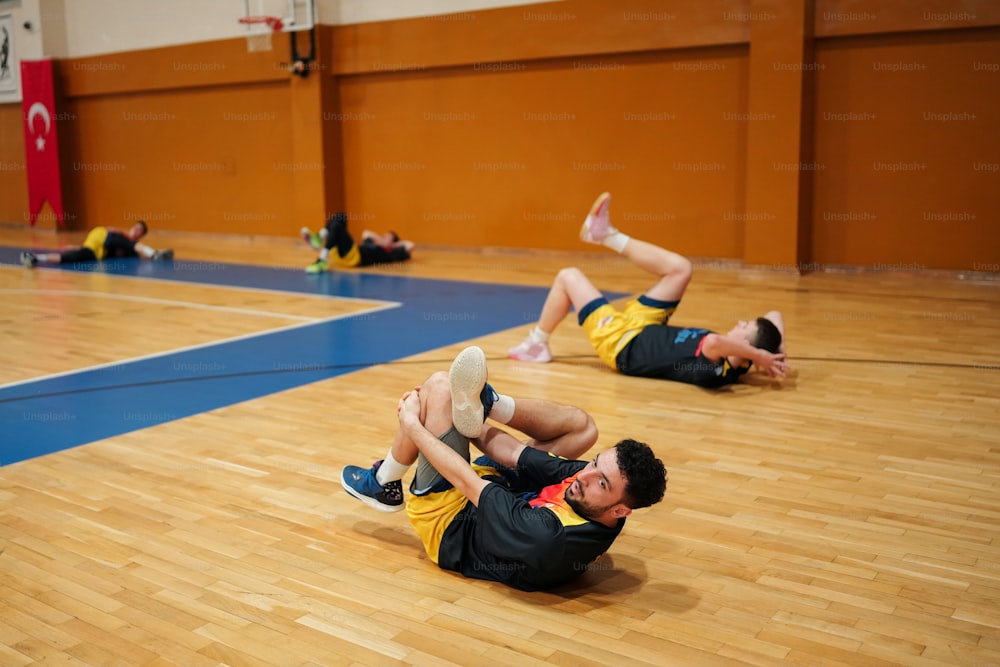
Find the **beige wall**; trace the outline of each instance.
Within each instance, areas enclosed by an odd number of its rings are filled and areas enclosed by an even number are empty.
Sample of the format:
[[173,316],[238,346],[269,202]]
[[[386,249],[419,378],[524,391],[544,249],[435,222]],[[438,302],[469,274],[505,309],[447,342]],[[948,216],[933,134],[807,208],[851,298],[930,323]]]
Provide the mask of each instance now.
[[[38,26],[32,38],[36,44],[26,46],[26,57],[39,57],[42,53],[41,41],[44,37],[46,55],[61,58],[90,56],[240,37],[246,35],[246,29],[237,22],[244,12],[244,0],[71,0],[24,0],[14,10],[17,16],[34,17]],[[326,25],[349,24],[466,12],[498,7],[532,4],[539,0],[316,0],[317,22]],[[262,0],[250,0],[251,13],[255,13],[259,7],[285,7],[285,0],[263,0],[265,5],[257,5]]]
[[468,20],[464,13],[486,9],[503,7],[538,4],[539,0],[355,0],[316,0],[320,22],[332,25],[340,25],[379,21],[432,16],[451,16],[450,20]]

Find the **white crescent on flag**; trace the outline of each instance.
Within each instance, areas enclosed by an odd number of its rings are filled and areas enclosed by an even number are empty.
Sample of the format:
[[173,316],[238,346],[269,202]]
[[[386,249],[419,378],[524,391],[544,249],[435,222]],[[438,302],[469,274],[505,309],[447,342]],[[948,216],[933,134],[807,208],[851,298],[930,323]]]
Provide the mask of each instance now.
[[[29,109],[27,122],[34,135],[34,120],[36,116],[41,116],[44,122],[44,135],[48,135],[51,128],[51,117],[47,108],[40,102],[35,102]],[[44,150],[45,146],[45,140],[43,136],[37,136],[35,141],[37,150]]]

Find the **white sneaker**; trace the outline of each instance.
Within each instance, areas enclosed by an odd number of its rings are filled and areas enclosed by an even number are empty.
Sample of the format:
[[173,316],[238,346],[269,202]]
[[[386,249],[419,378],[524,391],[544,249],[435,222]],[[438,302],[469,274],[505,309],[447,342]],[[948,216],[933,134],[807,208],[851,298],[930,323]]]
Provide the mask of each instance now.
[[471,345],[458,354],[452,363],[449,373],[452,403],[452,417],[455,428],[463,435],[470,438],[478,437],[481,433],[485,419],[483,407],[480,396],[488,378],[486,359],[483,349]]
[[508,350],[508,357],[520,361],[538,363],[547,363],[551,361],[552,357],[549,347],[546,343],[537,343],[532,341],[530,337],[518,345]]
[[602,244],[605,238],[618,231],[610,224],[609,208],[611,195],[605,191],[597,198],[580,230],[580,238],[587,243]]

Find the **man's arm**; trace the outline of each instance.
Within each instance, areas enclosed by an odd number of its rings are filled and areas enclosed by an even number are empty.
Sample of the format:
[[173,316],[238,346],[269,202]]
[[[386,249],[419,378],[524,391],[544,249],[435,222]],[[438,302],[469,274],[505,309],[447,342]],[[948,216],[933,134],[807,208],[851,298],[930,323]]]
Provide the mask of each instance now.
[[785,354],[781,352],[773,354],[762,349],[754,347],[744,341],[738,341],[716,333],[708,333],[704,339],[701,350],[704,357],[715,363],[727,357],[736,357],[742,359],[749,359],[761,369],[765,371],[772,377],[784,377],[788,366],[785,362]]
[[514,469],[518,466],[519,459],[526,445],[510,434],[491,425],[475,442],[476,446],[488,457],[493,461],[507,468]]
[[363,230],[361,237],[362,237],[362,241],[369,240],[380,246],[387,247],[391,247],[395,245],[395,241],[390,233],[379,233],[369,230]]
[[420,420],[420,400],[417,390],[404,395],[400,400],[398,410],[399,423],[404,430],[430,464],[458,490],[478,507],[481,493],[489,483],[479,477],[470,466],[468,462],[424,427]]

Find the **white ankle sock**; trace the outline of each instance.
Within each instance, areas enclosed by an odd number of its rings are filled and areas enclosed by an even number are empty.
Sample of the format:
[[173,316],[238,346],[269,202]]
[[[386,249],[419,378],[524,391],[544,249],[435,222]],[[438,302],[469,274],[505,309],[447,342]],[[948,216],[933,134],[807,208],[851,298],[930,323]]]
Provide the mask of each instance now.
[[327,260],[329,256],[329,249],[325,248],[320,249],[319,258],[322,261],[327,261]]
[[395,460],[390,450],[376,472],[376,479],[378,483],[384,486],[388,482],[400,480],[409,468],[411,466],[401,464]]
[[616,231],[610,234],[603,240],[602,244],[607,247],[619,253],[623,251],[630,238],[629,236],[621,232]]
[[529,338],[535,343],[547,343],[550,336],[550,334],[543,331],[536,325],[529,334]]
[[319,230],[318,235],[324,240],[327,238],[329,233],[327,228],[324,227]]
[[493,420],[503,424],[509,423],[513,416],[515,411],[515,402],[512,397],[498,394],[498,398],[494,403],[488,417]]

